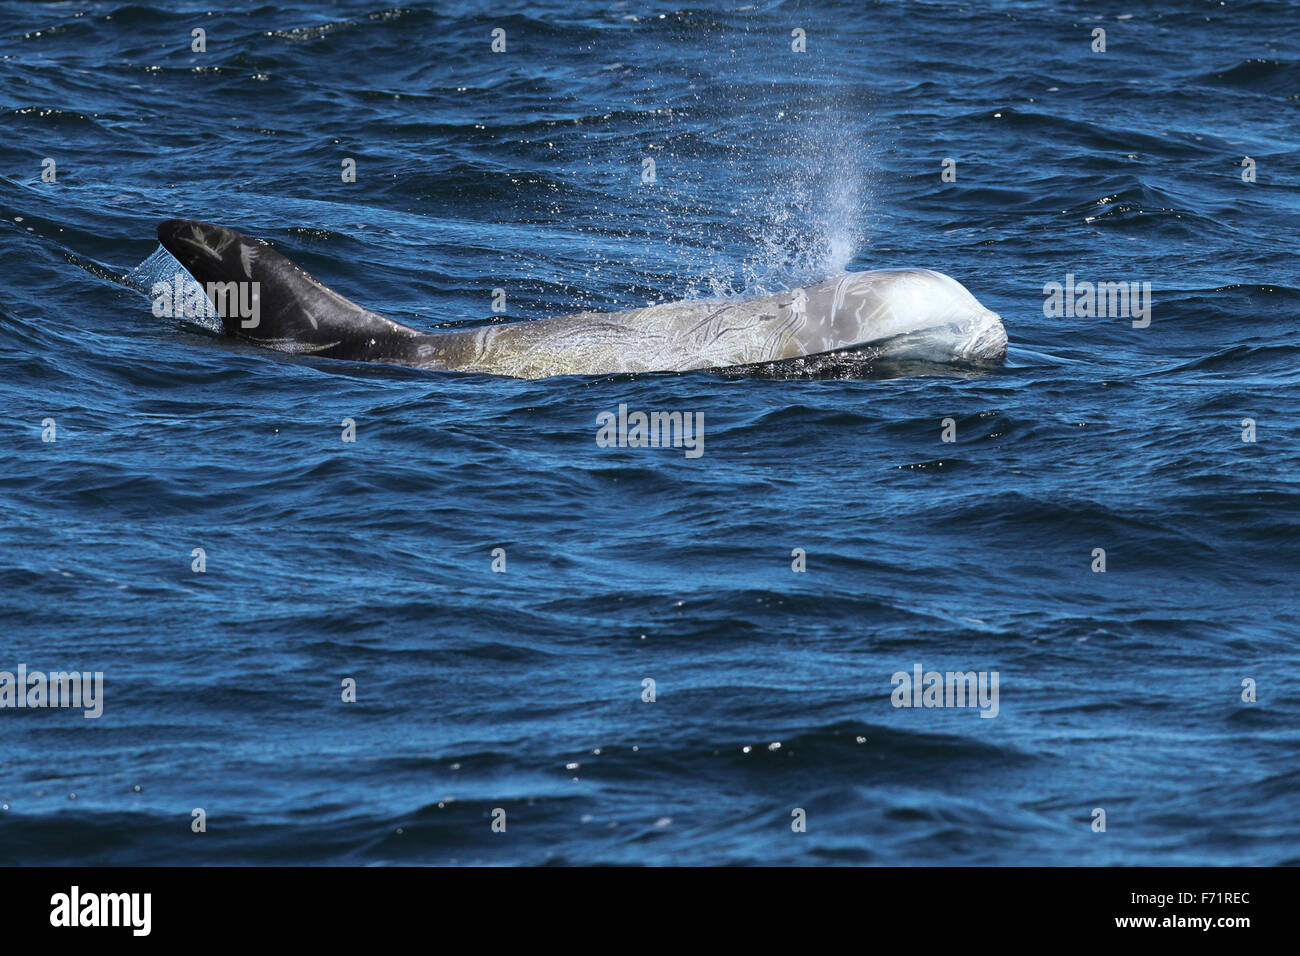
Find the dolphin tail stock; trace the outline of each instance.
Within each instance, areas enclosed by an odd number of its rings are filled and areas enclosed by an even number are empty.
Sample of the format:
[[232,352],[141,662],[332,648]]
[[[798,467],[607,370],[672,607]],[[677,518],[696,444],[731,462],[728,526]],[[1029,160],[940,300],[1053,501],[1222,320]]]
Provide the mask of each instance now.
[[159,242],[200,283],[218,313],[226,333],[276,351],[358,360],[395,361],[414,354],[428,334],[361,307],[320,282],[265,243],[223,226],[192,220],[174,219],[163,222],[157,230]]

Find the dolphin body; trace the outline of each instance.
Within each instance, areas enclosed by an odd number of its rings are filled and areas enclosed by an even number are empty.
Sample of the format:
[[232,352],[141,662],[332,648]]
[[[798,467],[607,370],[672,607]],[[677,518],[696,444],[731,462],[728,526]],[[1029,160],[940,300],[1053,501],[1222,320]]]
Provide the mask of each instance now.
[[[229,334],[257,345],[284,352],[441,370],[485,373],[521,378],[734,368],[848,354],[882,358],[982,364],[1002,363],[1008,342],[1000,317],[980,304],[959,282],[938,272],[916,269],[885,270],[843,274],[803,287],[751,299],[681,301],[614,313],[584,312],[557,317],[429,332],[406,326],[360,306],[322,284],[265,243],[221,226],[190,220],[168,220],[157,229],[160,243],[202,286]],[[240,298],[213,292],[232,285],[255,288],[258,305],[254,319],[230,304]]]

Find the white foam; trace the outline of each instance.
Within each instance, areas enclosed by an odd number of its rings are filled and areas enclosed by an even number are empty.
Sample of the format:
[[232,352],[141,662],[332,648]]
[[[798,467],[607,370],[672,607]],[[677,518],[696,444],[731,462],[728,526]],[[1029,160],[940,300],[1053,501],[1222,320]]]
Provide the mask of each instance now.
[[123,278],[124,284],[155,301],[155,292],[161,284],[169,290],[167,300],[171,307],[165,311],[166,316],[207,331],[221,333],[223,329],[221,318],[200,284],[172,254],[159,244],[156,251]]

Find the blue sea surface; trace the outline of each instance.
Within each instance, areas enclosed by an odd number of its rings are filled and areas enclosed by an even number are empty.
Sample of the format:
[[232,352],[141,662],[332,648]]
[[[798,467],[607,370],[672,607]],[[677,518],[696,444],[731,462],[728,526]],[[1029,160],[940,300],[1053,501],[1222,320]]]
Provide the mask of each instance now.
[[[1300,4],[1202,2],[641,3],[31,4],[0,1],[0,670],[103,672],[102,717],[71,709],[0,708],[0,862],[120,864],[1300,864],[1300,410],[1300,277]],[[1005,368],[815,379],[702,372],[526,381],[278,355],[159,318],[123,277],[157,248],[156,225],[173,216],[217,222],[265,239],[346,297],[426,329],[489,318],[498,288],[513,319],[779,290],[845,270],[922,266],[950,274],[1004,318],[1011,343]],[[704,450],[599,447],[596,418],[618,408],[703,414]],[[997,716],[969,707],[895,707],[895,673],[997,672]],[[1123,315],[1045,314],[1047,284],[1150,282],[1150,325]]]

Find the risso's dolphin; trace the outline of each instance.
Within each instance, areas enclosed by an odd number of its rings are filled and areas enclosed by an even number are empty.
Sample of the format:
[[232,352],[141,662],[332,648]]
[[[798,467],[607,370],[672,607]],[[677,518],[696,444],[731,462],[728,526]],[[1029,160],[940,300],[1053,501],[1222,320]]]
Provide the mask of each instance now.
[[228,334],[277,351],[432,369],[486,373],[521,378],[734,368],[840,355],[980,364],[999,363],[1005,357],[1007,338],[1000,317],[980,304],[960,283],[941,273],[916,268],[841,274],[804,287],[750,299],[681,301],[614,313],[585,312],[551,318],[421,332],[362,307],[328,288],[264,243],[225,227],[191,220],[168,220],[157,229],[160,242],[203,288]]

